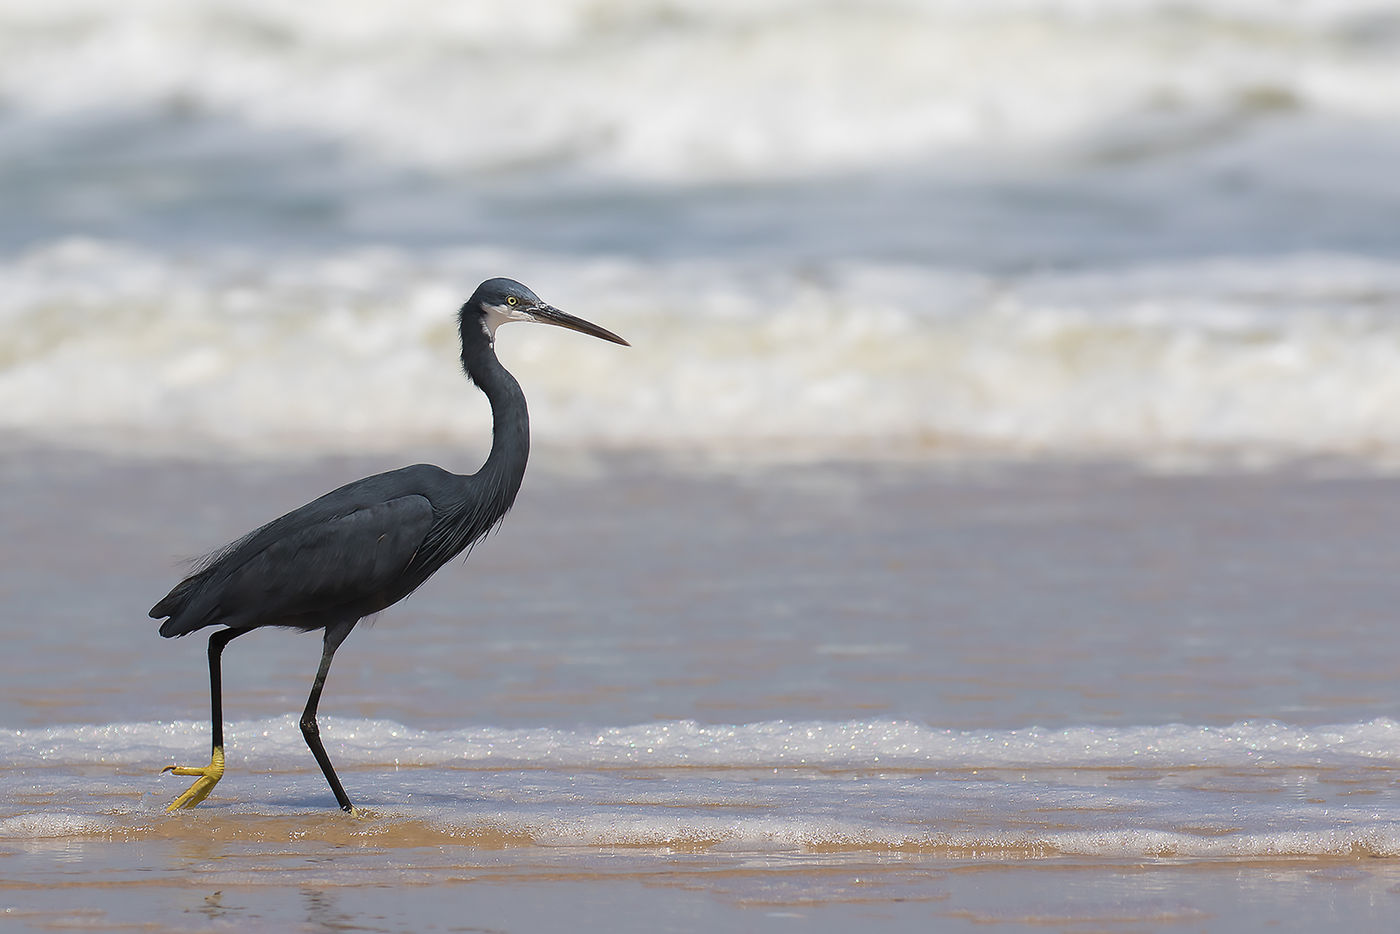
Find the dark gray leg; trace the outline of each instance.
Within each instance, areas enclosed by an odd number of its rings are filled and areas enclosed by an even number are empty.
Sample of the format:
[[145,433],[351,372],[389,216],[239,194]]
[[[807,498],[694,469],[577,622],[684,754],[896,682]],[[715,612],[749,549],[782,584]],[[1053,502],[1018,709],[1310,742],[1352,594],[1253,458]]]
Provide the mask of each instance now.
[[217,631],[210,636],[208,647],[208,656],[210,672],[212,735],[212,745],[215,750],[222,750],[224,745],[221,688],[221,653],[229,641],[251,630],[241,630],[225,629]]
[[300,721],[300,726],[305,740],[321,768],[341,809],[352,814],[354,809],[337,776],[321,741],[316,716],[321,693],[336,650],[344,640],[358,620],[345,624],[339,624],[326,627],[321,661],[305,708]]

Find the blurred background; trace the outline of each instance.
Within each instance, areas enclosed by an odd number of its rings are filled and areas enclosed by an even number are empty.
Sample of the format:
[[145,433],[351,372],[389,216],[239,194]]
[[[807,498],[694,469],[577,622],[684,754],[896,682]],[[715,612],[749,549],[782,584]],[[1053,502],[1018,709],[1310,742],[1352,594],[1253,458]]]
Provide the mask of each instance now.
[[1036,456],[1357,455],[1387,459],[1400,451],[1400,15],[1392,0],[766,0],[525,0],[272,3],[261,0],[3,0],[0,4],[0,429],[41,442],[266,456],[486,442],[487,408],[458,382],[453,311],[481,278],[510,274],[560,306],[618,331],[637,346],[625,355],[542,328],[508,332],[501,353],[529,391],[539,441],[560,445],[710,452],[741,458],[995,451]]
[[[1391,0],[0,0],[0,741],[0,876],[42,881],[29,903],[73,905],[75,871],[138,923],[300,923],[297,886],[334,908],[383,883],[451,882],[407,929],[461,926],[465,886],[577,918],[580,900],[666,927],[661,911],[616,911],[619,845],[647,891],[663,876],[711,898],[810,910],[850,867],[848,930],[892,906],[1019,929],[1165,922],[1237,915],[1246,872],[1271,918],[1327,917],[1312,929],[1375,929],[1400,876],[1364,856],[1400,854],[1397,540],[1400,467],[1400,4]],[[385,816],[371,838],[303,828],[330,799],[294,725],[320,655],[319,639],[274,632],[240,640],[223,667],[232,772],[196,823],[152,818],[185,783],[156,777],[162,765],[203,761],[209,682],[200,638],[162,644],[145,613],[198,554],[357,476],[419,460],[474,471],[490,440],[489,409],[459,373],[455,311],[482,279],[501,274],[632,341],[630,350],[552,328],[506,328],[498,350],[529,396],[536,453],[521,501],[493,540],[355,636],[337,658],[320,716],[353,795]],[[487,887],[468,841],[499,847],[513,877],[550,890]],[[866,861],[917,881],[872,889]],[[220,917],[204,893],[228,888],[232,913]]]

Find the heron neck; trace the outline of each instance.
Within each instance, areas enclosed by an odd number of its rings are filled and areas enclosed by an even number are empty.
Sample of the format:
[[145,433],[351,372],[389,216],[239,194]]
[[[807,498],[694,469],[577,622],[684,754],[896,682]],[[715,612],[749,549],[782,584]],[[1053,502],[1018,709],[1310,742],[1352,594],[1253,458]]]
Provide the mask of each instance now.
[[530,442],[528,410],[524,395],[517,381],[497,359],[490,341],[483,332],[479,340],[463,341],[462,363],[467,375],[486,395],[491,405],[493,420],[493,437],[491,451],[485,463],[476,475],[501,515],[511,507],[522,481],[528,458]]

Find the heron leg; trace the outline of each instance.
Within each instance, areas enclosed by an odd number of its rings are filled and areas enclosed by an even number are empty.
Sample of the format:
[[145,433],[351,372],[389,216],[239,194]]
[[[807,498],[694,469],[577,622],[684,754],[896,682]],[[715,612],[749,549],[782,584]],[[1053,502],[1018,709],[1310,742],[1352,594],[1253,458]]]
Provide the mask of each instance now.
[[198,776],[195,782],[166,808],[168,812],[192,808],[205,799],[223,775],[225,765],[221,689],[221,653],[229,641],[251,630],[222,629],[211,635],[208,644],[208,655],[210,671],[212,737],[211,763],[204,767],[168,766],[162,772],[168,771],[177,775]]
[[336,650],[348,635],[357,620],[345,624],[339,624],[326,627],[321,661],[305,708],[300,721],[300,727],[305,740],[321,769],[341,809],[352,814],[356,812],[335,772],[321,740],[316,715],[322,690]]

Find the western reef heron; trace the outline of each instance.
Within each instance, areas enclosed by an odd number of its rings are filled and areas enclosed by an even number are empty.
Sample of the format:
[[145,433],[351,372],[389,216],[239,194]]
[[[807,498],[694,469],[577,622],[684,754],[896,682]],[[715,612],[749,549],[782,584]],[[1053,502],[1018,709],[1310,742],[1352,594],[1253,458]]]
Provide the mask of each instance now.
[[419,464],[357,480],[284,515],[207,556],[149,612],[163,637],[179,637],[212,626],[221,627],[208,638],[212,736],[211,763],[202,767],[169,766],[165,771],[198,777],[168,808],[171,812],[199,804],[222,777],[225,765],[221,693],[221,653],[231,640],[264,626],[324,631],[322,656],[299,726],[341,809],[355,812],[320,739],[316,715],[322,690],[336,650],[360,620],[405,598],[447,562],[487,534],[511,508],[522,481],[530,449],[527,404],[517,380],[499,363],[493,348],[498,325],[518,320],[556,325],[626,346],[626,341],[607,330],[547,305],[521,283],[501,277],[483,282],[459,311],[462,366],[467,376],[490,400],[493,422],[493,443],[484,465],[474,475],[456,475],[434,465]]

